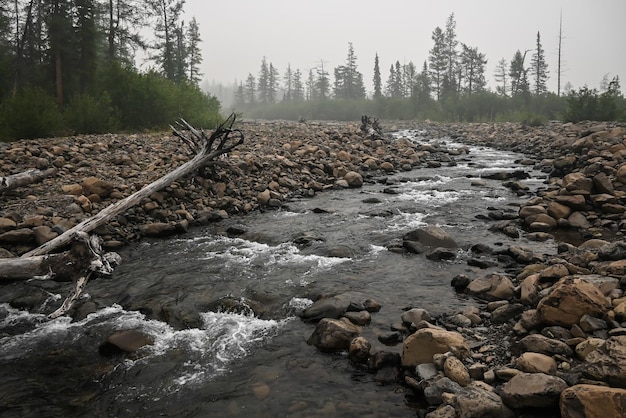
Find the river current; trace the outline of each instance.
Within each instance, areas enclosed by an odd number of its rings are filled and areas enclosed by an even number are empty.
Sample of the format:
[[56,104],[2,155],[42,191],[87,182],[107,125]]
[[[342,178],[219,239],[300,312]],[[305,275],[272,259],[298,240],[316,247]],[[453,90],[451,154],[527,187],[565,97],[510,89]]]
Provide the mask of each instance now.
[[[376,338],[399,321],[404,308],[415,307],[427,309],[431,315],[454,312],[477,302],[456,294],[449,283],[457,273],[477,277],[489,271],[467,265],[469,246],[479,243],[498,249],[511,245],[545,246],[548,253],[554,243],[537,244],[490,231],[489,211],[517,212],[517,204],[528,199],[506,187],[502,181],[483,178],[487,173],[524,170],[532,177],[523,181],[532,191],[541,188],[546,175],[520,163],[522,155],[481,147],[467,147],[471,152],[453,157],[455,162],[369,179],[362,188],[328,191],[311,198],[292,198],[283,208],[236,217],[166,240],[144,241],[121,251],[123,262],[110,277],[89,281],[82,301],[97,307],[96,312],[74,322],[67,316],[48,321],[44,313],[23,312],[4,304],[0,305],[0,416],[5,417],[105,417],[228,417],[415,416],[415,410],[401,385],[379,385],[372,375],[351,365],[345,354],[324,354],[306,342],[315,326],[300,320],[297,313],[322,294],[341,294],[358,303],[372,298],[383,306],[363,332],[375,349],[401,352],[401,345],[383,346]],[[431,261],[422,255],[388,251],[406,232],[428,225],[439,225],[452,235],[460,247],[455,260]],[[113,331],[128,329],[140,330],[155,341],[128,357],[102,357],[97,348]],[[244,299],[258,312],[225,313],[219,306]],[[395,135],[421,142],[419,132],[403,131]],[[442,138],[448,148],[462,147],[447,138]],[[66,296],[50,293],[50,301]]]

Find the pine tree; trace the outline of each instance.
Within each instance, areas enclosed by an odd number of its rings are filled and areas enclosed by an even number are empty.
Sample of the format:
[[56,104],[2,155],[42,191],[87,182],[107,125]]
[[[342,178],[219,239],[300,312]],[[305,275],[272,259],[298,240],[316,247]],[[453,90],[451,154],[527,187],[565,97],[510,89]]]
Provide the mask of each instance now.
[[508,76],[508,63],[503,57],[498,63],[496,67],[494,77],[496,81],[499,85],[496,88],[497,93],[503,96],[507,96],[509,91]]
[[328,72],[324,68],[324,62],[322,61],[319,67],[316,68],[317,73],[317,77],[314,84],[315,87],[316,99],[324,100],[329,98],[330,86],[329,76]]
[[245,82],[244,91],[244,97],[246,102],[250,104],[255,104],[256,102],[257,93],[256,84],[256,79],[250,72]]
[[446,22],[446,26],[444,34],[444,51],[446,62],[446,73],[449,93],[458,93],[457,82],[460,87],[461,80],[456,80],[456,75],[461,73],[457,68],[458,64],[457,62],[458,54],[457,49],[458,42],[456,38],[456,22],[454,18],[454,13],[451,13]]
[[183,10],[184,0],[147,0],[147,6],[156,20],[154,28],[156,40],[152,46],[153,54],[151,57],[158,65],[162,74],[166,79],[174,81],[180,78],[180,62],[184,55],[180,48],[184,43],[180,42],[180,19]]
[[293,89],[292,98],[294,102],[303,102],[305,95],[304,90],[304,86],[302,80],[302,73],[298,68],[293,74]]
[[411,97],[413,89],[417,81],[417,76],[418,76],[416,68],[412,61],[407,64],[402,66],[402,97]]
[[357,71],[356,57],[352,43],[349,44],[348,54],[345,65],[335,68],[334,73],[335,77],[334,92],[336,98],[341,99],[360,99],[365,97],[365,90],[362,79],[362,74]]
[[434,42],[434,46],[429,52],[429,77],[432,83],[432,87],[439,102],[441,98],[444,82],[444,78],[447,74],[448,66],[448,58],[446,54],[445,36],[440,27],[437,27],[432,34],[432,39]]
[[241,106],[245,104],[245,91],[244,87],[243,82],[240,82],[235,91],[234,96],[234,104],[237,108],[237,106]]
[[529,85],[527,75],[528,70],[525,67],[524,61],[527,51],[523,54],[518,49],[510,63],[509,75],[511,78],[511,94],[513,97],[523,95],[527,95],[529,92]]
[[258,77],[257,86],[258,98],[260,103],[265,104],[269,103],[269,68],[266,57],[263,57]]
[[319,95],[317,91],[316,83],[314,74],[312,69],[310,69],[309,72],[306,84],[307,86],[307,100],[311,101],[317,99]]
[[146,49],[147,45],[140,32],[147,26],[149,9],[146,9],[145,0],[109,0],[105,2],[102,18],[107,20],[102,22],[106,26],[102,28],[107,40],[107,56],[110,61],[116,60],[129,65],[134,62],[134,51],[137,49]]
[[377,52],[375,56],[374,67],[373,83],[374,87],[374,93],[373,95],[374,99],[378,99],[382,97],[382,84],[379,63],[379,58]]
[[288,64],[287,69],[283,78],[284,82],[285,90],[283,101],[289,102],[292,101],[293,97],[293,76],[294,74],[291,68],[290,64]]
[[187,57],[188,79],[192,84],[198,85],[201,79],[202,74],[199,69],[202,62],[202,58],[200,46],[201,41],[199,26],[194,16],[191,21],[187,30],[187,36],[186,34],[187,44],[186,48],[187,52]]
[[537,32],[536,47],[531,59],[531,63],[530,72],[533,78],[534,84],[534,94],[538,96],[546,93],[547,91],[546,82],[548,78],[548,65],[545,59],[545,54],[541,42],[540,32]]
[[268,94],[267,92],[267,97],[268,103],[276,103],[277,95],[279,87],[278,78],[279,78],[279,74],[278,70],[277,70],[270,61],[269,67],[267,88]]
[[466,45],[467,44],[462,44],[462,49],[460,67],[461,65],[465,88],[465,92],[469,95],[475,92],[484,90],[486,83],[484,74],[487,61],[484,54],[480,53],[476,47],[473,48]]

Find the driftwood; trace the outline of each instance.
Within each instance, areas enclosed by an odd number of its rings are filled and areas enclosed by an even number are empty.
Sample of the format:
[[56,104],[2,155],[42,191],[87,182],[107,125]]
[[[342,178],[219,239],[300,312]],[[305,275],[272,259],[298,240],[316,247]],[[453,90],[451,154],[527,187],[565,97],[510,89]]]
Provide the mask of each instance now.
[[63,315],[69,311],[75,302],[80,296],[88,281],[93,274],[108,275],[112,274],[113,270],[120,263],[121,257],[115,252],[103,253],[102,248],[102,239],[95,235],[89,237],[87,233],[81,232],[76,233],[74,242],[82,244],[84,248],[88,250],[92,257],[86,273],[77,280],[76,280],[74,289],[59,308],[47,316],[50,320]]
[[[194,171],[210,164],[219,163],[216,158],[229,152],[244,141],[243,132],[232,128],[237,117],[232,113],[208,138],[204,131],[194,128],[182,118],[177,123],[177,128],[171,127],[174,135],[180,138],[195,154],[191,160],[133,194],[109,206],[90,218],[82,222],[50,241],[26,253],[19,258],[0,259],[0,280],[9,280],[58,277],[58,271],[71,269],[73,278],[80,276],[75,282],[75,288],[62,305],[48,317],[55,318],[68,312],[81,293],[92,274],[111,274],[115,265],[121,260],[116,253],[102,253],[101,238],[95,236],[89,237],[88,233],[117,215],[137,204],[144,198],[168,186],[180,178]],[[32,171],[30,176],[14,177],[2,184],[5,189],[14,188],[28,183],[25,178],[35,179],[39,175]],[[56,254],[49,254],[70,243],[74,244],[71,250]],[[69,275],[66,270],[63,275]]]
[[57,237],[26,253],[21,257],[28,257],[46,254],[69,243],[77,232],[89,232],[105,223],[113,217],[125,211],[138,203],[144,198],[168,186],[180,178],[208,164],[221,155],[229,152],[237,146],[243,143],[244,137],[240,130],[232,129],[236,117],[233,113],[226,121],[219,126],[208,138],[203,130],[196,130],[183,119],[178,123],[178,127],[188,129],[189,135],[176,128],[172,127],[174,135],[178,137],[196,153],[195,157],[164,176],[131,195],[109,206],[90,218],[78,224]]
[[56,173],[56,169],[52,168],[43,171],[36,169],[31,169],[24,172],[4,177],[0,177],[0,193],[10,190],[39,181],[44,178],[52,175]]

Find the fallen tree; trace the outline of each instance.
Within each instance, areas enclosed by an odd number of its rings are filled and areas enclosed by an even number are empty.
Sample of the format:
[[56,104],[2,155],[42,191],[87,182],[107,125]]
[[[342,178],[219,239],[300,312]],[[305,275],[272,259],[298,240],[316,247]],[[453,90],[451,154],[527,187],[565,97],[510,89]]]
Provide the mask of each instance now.
[[[182,118],[176,124],[178,128],[171,127],[174,135],[181,139],[195,155],[192,159],[131,195],[112,204],[90,218],[78,224],[64,233],[17,258],[0,259],[0,280],[13,280],[37,278],[43,279],[52,278],[61,270],[69,266],[75,276],[79,276],[74,290],[59,309],[50,315],[51,319],[67,312],[80,294],[86,283],[94,273],[110,274],[114,265],[119,262],[119,256],[114,253],[103,253],[98,236],[89,238],[88,233],[118,215],[137,204],[143,199],[164,188],[186,175],[209,165],[219,163],[216,158],[229,152],[244,141],[243,132],[233,128],[236,118],[236,114],[232,114],[208,136],[203,130],[197,130]],[[52,253],[69,245],[74,244],[71,250],[53,254]],[[75,273],[79,270],[86,273]]]
[[31,169],[21,173],[19,173],[4,177],[0,177],[0,194],[10,190],[39,181],[44,178],[54,175],[57,169],[51,168],[43,171],[36,169]]
[[[233,114],[222,124],[208,138],[203,130],[196,130],[183,119],[178,122],[179,129],[171,127],[175,136],[179,138],[197,154],[193,158],[176,169],[131,195],[107,207],[94,216],[78,224],[57,237],[26,253],[21,257],[28,257],[47,254],[58,248],[70,243],[75,233],[80,232],[89,232],[110,220],[113,217],[124,212],[128,209],[137,204],[143,199],[168,186],[180,178],[194,171],[211,163],[219,156],[229,152],[237,146],[243,143],[244,137],[240,130],[232,129],[236,116]],[[186,128],[189,133],[184,132],[179,128]]]

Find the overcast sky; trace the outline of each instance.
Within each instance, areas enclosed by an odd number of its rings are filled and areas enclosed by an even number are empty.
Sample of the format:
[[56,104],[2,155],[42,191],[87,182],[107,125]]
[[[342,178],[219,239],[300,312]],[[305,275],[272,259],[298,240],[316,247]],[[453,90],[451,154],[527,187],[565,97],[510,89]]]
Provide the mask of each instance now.
[[334,67],[345,64],[349,42],[353,44],[359,71],[363,74],[366,90],[372,91],[374,57],[378,52],[383,83],[388,79],[390,66],[398,60],[402,65],[412,61],[420,71],[433,44],[431,37],[433,30],[438,26],[444,29],[449,15],[454,12],[458,42],[476,48],[488,58],[486,74],[489,87],[494,88],[493,75],[498,61],[503,58],[510,61],[516,50],[533,50],[536,45],[536,36],[539,31],[549,69],[548,89],[556,92],[559,18],[562,12],[562,88],[568,81],[576,88],[586,85],[597,89],[604,75],[620,77],[623,93],[626,88],[626,0],[526,0],[520,1],[498,0],[308,0],[187,0],[185,5],[186,19],[196,18],[201,29],[203,62],[201,70],[208,82],[220,82],[226,85],[245,80],[249,73],[258,76],[263,56],[277,68],[282,78],[289,63],[293,70],[300,69],[306,79],[309,70],[323,64],[332,77]]

